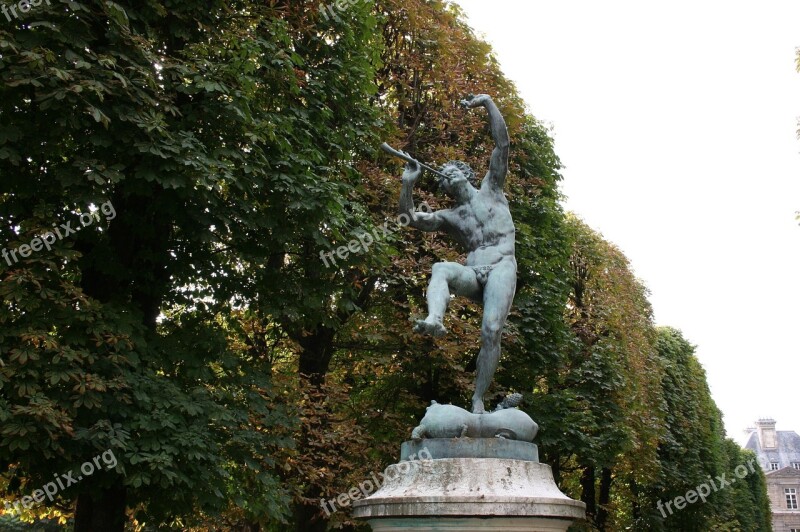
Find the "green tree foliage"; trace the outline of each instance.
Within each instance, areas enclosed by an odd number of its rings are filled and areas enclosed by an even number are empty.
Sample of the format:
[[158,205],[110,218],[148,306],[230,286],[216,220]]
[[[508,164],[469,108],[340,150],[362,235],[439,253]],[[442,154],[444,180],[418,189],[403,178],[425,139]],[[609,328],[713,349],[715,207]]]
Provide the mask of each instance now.
[[647,483],[639,483],[638,488],[642,495],[642,511],[636,522],[638,526],[656,530],[681,531],[730,530],[770,530],[770,516],[764,476],[757,464],[753,474],[748,466],[746,479],[723,489],[715,490],[705,503],[690,504],[683,509],[672,512],[658,509],[658,501],[665,503],[725,474],[727,480],[735,476],[736,467],[750,462],[754,457],[725,436],[721,414],[710,394],[704,370],[694,354],[694,347],[675,329],[664,327],[658,329],[657,349],[663,370],[661,385],[663,395],[664,431],[659,442],[658,457],[660,468],[659,474]]
[[[683,495],[708,479],[727,471],[723,467],[723,431],[721,415],[710,395],[704,371],[694,354],[694,347],[689,344],[678,331],[668,328],[659,329],[657,348],[664,370],[661,386],[664,398],[663,410],[666,429],[659,446],[659,456],[661,470],[657,483],[652,487],[660,500],[667,501]],[[708,528],[711,516],[708,505],[691,505],[667,518],[665,525],[667,530],[704,530]]]
[[660,421],[656,407],[659,396],[657,384],[658,368],[653,347],[655,337],[645,288],[635,278],[624,255],[573,215],[567,217],[568,238],[570,243],[568,300],[562,315],[570,335],[556,358],[543,368],[536,384],[532,414],[542,424],[541,441],[543,453],[566,489],[585,502],[590,522],[599,529],[616,529],[614,521],[623,510],[616,508],[618,497],[614,497],[614,486],[625,486],[630,476],[651,474],[655,467],[655,450]]
[[[727,496],[726,505],[719,507],[713,523],[710,530],[720,531],[749,530],[760,532],[768,532],[772,530],[771,523],[771,510],[769,498],[766,489],[766,481],[765,476],[758,464],[755,453],[743,449],[734,441],[730,439],[724,439],[724,470],[728,472],[727,478],[736,477],[736,483],[731,485],[725,493]],[[742,478],[735,476],[737,470],[742,471],[747,471],[747,475]]]
[[52,224],[74,220],[106,201],[113,205],[117,216],[96,223],[19,263],[2,264],[0,403],[1,430],[0,459],[8,472],[9,495],[17,497],[110,447],[120,457],[117,470],[93,476],[59,494],[59,510],[69,512],[75,499],[76,529],[122,530],[126,506],[140,523],[180,525],[197,510],[216,513],[234,504],[247,518],[287,516],[288,501],[273,468],[277,449],[289,445],[278,429],[293,423],[282,402],[273,399],[267,350],[230,345],[237,326],[219,318],[245,306],[258,314],[272,312],[275,321],[296,325],[304,316],[325,315],[330,286],[319,286],[304,268],[318,263],[303,256],[348,227],[354,214],[348,204],[355,176],[350,163],[373,132],[375,113],[363,96],[372,90],[374,19],[363,13],[324,29],[308,25],[309,4],[203,2],[124,4],[109,2],[55,2],[0,30],[2,101],[0,105],[0,217],[3,242],[11,250],[50,229]]
[[749,473],[747,480],[713,493],[705,504],[691,504],[682,509],[662,512],[663,504],[724,473],[730,479],[737,467],[747,462],[746,454],[732,441],[725,438],[721,415],[710,394],[704,370],[694,355],[694,348],[673,328],[654,328],[646,288],[636,279],[624,254],[573,215],[567,217],[568,236],[571,247],[568,297],[564,318],[570,335],[559,356],[545,367],[536,381],[532,414],[542,425],[541,450],[567,492],[586,503],[588,521],[574,528],[605,531],[620,530],[769,530],[769,518],[762,472]]

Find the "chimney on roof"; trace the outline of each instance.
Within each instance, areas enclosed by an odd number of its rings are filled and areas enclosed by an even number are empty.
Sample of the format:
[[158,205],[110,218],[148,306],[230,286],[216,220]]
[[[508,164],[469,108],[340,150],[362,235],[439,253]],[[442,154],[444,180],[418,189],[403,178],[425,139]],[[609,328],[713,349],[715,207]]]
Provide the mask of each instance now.
[[767,450],[776,449],[777,447],[776,420],[769,418],[762,418],[755,422],[757,428],[760,444],[762,449]]

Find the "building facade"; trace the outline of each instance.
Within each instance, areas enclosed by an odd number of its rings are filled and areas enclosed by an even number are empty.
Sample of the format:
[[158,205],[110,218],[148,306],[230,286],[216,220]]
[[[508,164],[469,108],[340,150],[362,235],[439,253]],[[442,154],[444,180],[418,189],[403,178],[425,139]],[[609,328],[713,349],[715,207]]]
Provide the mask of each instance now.
[[759,463],[765,472],[767,489],[772,509],[773,532],[800,532],[800,435],[793,431],[776,431],[776,421],[772,419],[761,419],[756,422],[756,428],[750,429],[750,435],[745,448],[755,452]]

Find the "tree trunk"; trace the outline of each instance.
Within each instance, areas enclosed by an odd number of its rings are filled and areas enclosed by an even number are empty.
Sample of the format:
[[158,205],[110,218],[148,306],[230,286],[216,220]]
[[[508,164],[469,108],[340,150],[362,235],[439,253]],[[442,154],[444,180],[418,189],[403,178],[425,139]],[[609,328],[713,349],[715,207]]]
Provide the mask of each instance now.
[[[299,357],[299,372],[308,379],[310,385],[318,389],[323,385],[334,351],[333,340],[337,330],[320,324],[312,334],[299,338],[298,342],[302,348]],[[303,499],[293,503],[294,531],[299,532],[325,532],[327,528],[327,521],[323,516],[323,512],[319,504],[322,494],[317,485],[311,482],[302,494]],[[297,444],[300,452],[311,442],[314,435],[303,432]],[[325,397],[321,394],[309,394],[309,399],[313,401],[324,401]]]
[[580,482],[582,488],[581,499],[586,505],[587,520],[592,521],[593,522],[597,513],[596,500],[595,475],[595,468],[591,466],[584,467]]
[[[172,233],[172,222],[166,210],[159,210],[161,204],[153,201],[152,197],[159,197],[161,201],[169,201],[170,195],[154,185],[137,195],[119,193],[111,200],[117,215],[109,225],[107,238],[99,245],[79,239],[75,245],[83,254],[81,268],[83,273],[81,287],[87,295],[105,304],[116,302],[128,305],[142,312],[142,325],[155,332],[156,322],[169,283],[169,244]],[[97,498],[92,498],[88,491],[78,495],[75,513],[75,532],[122,532],[126,521],[126,492],[125,488],[109,487]],[[85,479],[83,483],[88,490],[91,479]],[[114,475],[121,486],[122,479],[115,473],[109,473]],[[110,423],[125,421],[111,417]],[[142,231],[142,225],[150,229]]]
[[[313,504],[296,503],[293,508],[293,512],[295,520],[295,532],[325,532],[327,529],[327,520],[322,517],[323,513],[319,505]],[[304,494],[308,497],[309,493]]]
[[[302,334],[306,331],[295,331],[291,336],[297,341],[301,348],[299,355],[299,373],[307,378],[311,386],[320,389],[324,383],[335,351],[334,340],[340,327],[349,320],[358,308],[366,308],[377,278],[373,276],[359,283],[362,287],[355,301],[356,307],[338,311],[335,317],[339,327],[332,327],[321,324],[317,324],[310,334]],[[296,532],[325,532],[327,528],[327,519],[320,505],[322,494],[320,488],[313,483],[309,483],[302,495],[302,499],[293,503],[293,515]],[[299,453],[304,453],[304,447],[308,446],[316,436],[312,434],[302,434],[297,444]],[[323,394],[310,394],[311,400],[325,401]]]
[[611,468],[602,468],[601,473],[600,483],[599,504],[597,514],[596,523],[599,530],[605,532],[609,515],[608,506],[610,499],[611,488],[613,480]]
[[560,454],[554,454],[552,455],[547,455],[545,458],[547,463],[551,464],[552,473],[555,482],[560,488],[561,476],[561,458]]
[[[301,500],[295,499],[292,509],[295,532],[325,532],[327,528],[327,520],[320,505],[322,500],[323,493],[319,485],[311,481],[303,491]],[[304,451],[315,436],[309,432],[304,425],[297,445],[300,452]],[[309,394],[309,401],[325,401],[324,395],[317,393]],[[325,422],[329,421],[329,416],[324,416]],[[319,411],[317,407],[313,407],[314,411]],[[324,373],[320,378],[324,380]]]
[[632,519],[634,524],[638,523],[638,522],[642,515],[640,506],[638,502],[640,495],[640,491],[637,483],[635,479],[631,479],[629,483],[630,489],[632,496]]
[[84,493],[79,495],[76,507],[74,532],[124,532],[126,520],[126,489],[122,487],[107,488],[98,498],[93,498],[88,494]]
[[307,377],[315,387],[319,387],[323,384],[330,365],[334,350],[333,342],[336,332],[334,329],[319,325],[313,334],[299,338],[298,342],[302,348],[299,357],[299,372]]

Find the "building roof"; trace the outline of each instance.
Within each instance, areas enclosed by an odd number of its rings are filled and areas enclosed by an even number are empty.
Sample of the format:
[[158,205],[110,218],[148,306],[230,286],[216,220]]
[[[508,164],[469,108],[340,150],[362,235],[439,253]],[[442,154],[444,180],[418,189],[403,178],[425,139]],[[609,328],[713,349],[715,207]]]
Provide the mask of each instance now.
[[778,470],[766,471],[765,476],[771,479],[780,478],[788,478],[796,480],[800,478],[800,470],[796,469],[792,467],[785,467]]
[[800,463],[800,435],[793,431],[776,431],[777,439],[777,449],[762,450],[757,431],[751,433],[745,448],[755,452],[762,467],[768,469],[769,462],[778,462],[780,468],[789,467],[792,463],[796,462]]

